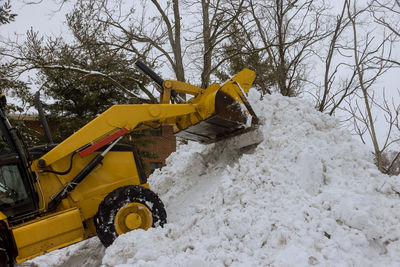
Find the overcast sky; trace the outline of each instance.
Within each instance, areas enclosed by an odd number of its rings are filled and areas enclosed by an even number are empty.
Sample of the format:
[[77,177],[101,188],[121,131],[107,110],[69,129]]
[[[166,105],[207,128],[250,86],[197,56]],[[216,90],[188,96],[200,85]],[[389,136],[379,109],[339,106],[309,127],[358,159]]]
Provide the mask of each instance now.
[[12,12],[17,14],[15,21],[6,25],[2,25],[0,34],[3,39],[9,37],[14,40],[14,32],[21,36],[25,35],[26,31],[32,27],[34,30],[38,30],[42,33],[48,35],[58,35],[61,33],[65,32],[64,18],[69,6],[65,6],[60,10],[58,5],[52,0],[45,0],[37,4],[25,4],[34,1],[23,0],[13,0],[11,4],[12,6]]

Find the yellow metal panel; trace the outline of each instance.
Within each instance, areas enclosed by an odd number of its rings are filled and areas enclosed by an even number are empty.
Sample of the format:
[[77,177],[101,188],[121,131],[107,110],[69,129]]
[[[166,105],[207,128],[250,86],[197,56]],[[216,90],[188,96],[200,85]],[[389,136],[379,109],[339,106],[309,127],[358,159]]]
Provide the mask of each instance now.
[[79,210],[75,208],[32,221],[24,225],[13,228],[12,229],[13,234],[18,250],[17,264],[24,261],[48,252],[80,241],[84,239],[84,231],[80,217]]
[[[71,192],[70,196],[62,202],[70,205],[60,205],[58,210],[65,209],[72,207],[79,207],[82,218],[87,219],[91,218],[96,213],[99,204],[107,194],[119,187],[126,185],[140,185],[140,180],[132,151],[110,151],[105,157],[100,165],[96,168]],[[78,154],[74,155],[73,165],[70,173],[63,175],[57,175],[50,173],[38,173],[42,190],[37,190],[43,193],[46,206],[51,201],[50,196],[59,191],[75,177],[99,152],[96,152],[83,158]],[[70,163],[70,156],[67,156],[52,164],[53,170],[66,170]],[[40,197],[40,207],[43,207],[42,197]]]
[[163,88],[172,89],[180,93],[190,94],[192,95],[196,95],[200,94],[204,92],[204,89],[201,88],[184,82],[179,81],[167,80],[165,80],[163,86],[165,87]]
[[[129,131],[133,130],[139,123],[149,121],[160,120],[178,116],[195,112],[196,110],[194,106],[190,104],[178,104],[174,105],[168,104],[142,104],[140,105],[115,105],[110,108],[69,137],[41,158],[47,166],[64,157],[81,147],[94,141],[95,140],[116,129],[124,128]],[[36,160],[32,167],[33,171],[38,170],[37,166],[38,160]]]
[[236,82],[238,82],[246,94],[249,91],[255,78],[255,74],[256,75],[254,71],[245,68],[233,77],[232,77],[231,81]]
[[[224,93],[228,94],[239,103],[243,104],[242,98],[246,99],[243,93],[247,94],[250,89],[253,82],[255,78],[255,72],[251,70],[247,69],[243,69],[242,71],[237,74],[230,80],[225,83],[221,86],[221,91],[226,92]],[[241,85],[239,89],[237,84]],[[240,88],[243,90],[243,92],[241,92]]]
[[6,220],[7,218],[7,216],[2,212],[0,212],[0,221]]
[[[105,157],[100,165],[96,168],[71,192],[70,197],[75,203],[73,205],[79,207],[83,218],[88,219],[93,216],[97,211],[99,204],[108,193],[119,187],[126,185],[141,185],[132,151],[110,151]],[[73,167],[70,174],[63,176],[58,176],[59,179],[65,179],[65,182],[69,182],[72,178],[76,176],[79,171],[85,167],[90,159],[96,155],[94,154],[84,158],[76,156]],[[59,168],[62,169],[61,165]]]

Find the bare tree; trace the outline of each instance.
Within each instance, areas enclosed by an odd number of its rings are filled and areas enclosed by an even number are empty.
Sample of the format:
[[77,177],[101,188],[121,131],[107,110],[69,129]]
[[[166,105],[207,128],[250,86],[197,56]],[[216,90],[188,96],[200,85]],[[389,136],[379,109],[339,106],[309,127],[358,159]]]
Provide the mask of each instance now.
[[[370,7],[370,11],[374,18],[375,22],[383,26],[395,36],[400,39],[400,24],[399,20],[400,10],[400,0],[390,0],[392,1],[384,0],[371,0],[369,7]],[[396,58],[390,57],[392,58],[382,58],[382,59],[394,64],[398,67],[400,67],[400,61]]]
[[393,95],[389,102],[383,90],[383,101],[380,103],[374,101],[374,103],[379,109],[382,113],[384,117],[384,120],[387,126],[386,129],[386,136],[380,150],[382,151],[380,159],[381,161],[380,165],[384,173],[392,175],[396,175],[400,174],[400,152],[394,152],[394,150],[390,149],[392,145],[400,141],[400,126],[399,121],[400,111],[400,107],[399,103],[396,103],[395,98],[400,97],[400,93],[398,90],[396,95],[394,97]]
[[[344,101],[360,89],[357,77],[357,69],[353,63],[349,62],[349,58],[352,58],[353,49],[348,46],[349,40],[353,34],[348,34],[351,27],[351,22],[347,15],[348,4],[349,0],[345,0],[341,9],[341,11],[336,17],[333,26],[334,30],[330,33],[327,52],[325,56],[321,56],[324,63],[324,72],[323,77],[322,90],[317,89],[315,97],[317,102],[316,106],[317,110],[333,115],[337,109],[341,107]],[[365,7],[358,10],[354,17],[358,17],[367,11],[368,7]]]
[[393,33],[399,37],[400,37],[400,24],[398,18],[400,14],[400,0],[372,0],[369,5],[372,12],[371,12],[376,22],[382,25],[388,29]]
[[169,61],[173,68],[176,75],[177,80],[181,81],[185,81],[182,52],[181,37],[181,18],[179,4],[179,0],[172,0],[173,12],[173,22],[172,24],[166,12],[160,7],[159,1],[151,0],[151,1],[157,9],[163,20],[167,30],[168,34],[168,38],[174,57],[173,59],[169,58],[167,53],[165,53],[163,49],[159,51],[163,53],[163,55],[170,59]]
[[185,81],[182,46],[180,5],[178,0],[174,0],[165,4],[161,1],[151,0],[140,0],[140,5],[136,4],[128,4],[121,0],[108,1],[104,0],[97,1],[93,0],[85,1],[82,0],[77,2],[74,10],[70,13],[70,17],[76,16],[76,11],[86,8],[92,12],[83,13],[81,19],[91,22],[85,26],[85,31],[90,31],[95,34],[96,25],[100,25],[108,29],[101,40],[97,40],[93,45],[109,46],[116,51],[122,51],[134,58],[140,57],[152,65],[161,57],[171,68],[176,76],[176,80]]
[[221,54],[217,55],[216,51],[221,44],[234,34],[238,34],[235,32],[229,31],[229,27],[236,21],[241,13],[242,13],[244,0],[237,1],[215,0],[201,0],[201,6],[202,14],[200,24],[202,24],[202,28],[201,37],[196,37],[195,42],[202,38],[201,44],[203,48],[203,57],[201,80],[201,87],[205,88],[209,85],[211,73],[215,72],[218,67],[226,60],[226,56],[221,58]]
[[[375,34],[368,30],[364,35],[363,40],[358,40],[361,34],[358,30],[359,25],[357,21],[357,8],[356,1],[352,2],[350,0],[346,1],[347,9],[347,15],[350,21],[352,29],[353,45],[352,49],[353,53],[354,65],[356,69],[358,82],[360,87],[360,95],[357,94],[353,103],[350,102],[349,110],[352,116],[355,130],[360,136],[362,141],[365,142],[364,135],[367,133],[372,142],[377,165],[380,171],[385,172],[382,163],[382,153],[387,147],[395,141],[390,141],[393,125],[395,125],[398,115],[393,116],[385,98],[384,99],[384,104],[380,105],[375,96],[374,87],[378,78],[390,68],[391,64],[387,61],[380,60],[380,59],[391,55],[391,48],[392,42],[391,35],[384,34],[381,41],[375,39]],[[386,113],[389,126],[387,132],[386,139],[381,147],[379,143],[378,136],[376,129],[376,117],[373,110],[375,106]],[[359,99],[363,103],[358,103]]]
[[[161,65],[168,66],[174,73],[178,81],[186,81],[185,69],[194,69],[195,64],[201,72],[201,87],[207,87],[210,82],[211,75],[226,59],[218,51],[233,33],[228,28],[239,16],[243,11],[243,4],[245,0],[236,1],[232,0],[223,0],[181,1],[175,0],[168,2],[153,0],[141,0],[141,5],[131,5],[120,0],[109,1],[105,0],[97,1],[92,0],[86,1],[81,0],[78,6],[90,6],[93,11],[89,15],[93,24],[87,30],[93,29],[95,24],[107,25],[108,29],[107,38],[96,44],[110,46],[117,50],[124,50],[136,57],[141,57],[152,65]],[[187,60],[185,65],[185,54],[190,53],[194,62]],[[181,8],[185,8],[185,15],[181,15]],[[186,25],[181,21],[186,20]]]
[[281,94],[287,96],[294,96],[298,94],[306,79],[307,74],[304,65],[306,61],[314,54],[313,45],[322,40],[328,35],[328,32],[323,26],[324,11],[328,8],[324,2],[311,0],[303,1],[297,0],[293,1],[281,0],[268,1],[248,0],[249,5],[252,18],[262,43],[262,48],[266,50],[270,64],[274,69],[276,85]]

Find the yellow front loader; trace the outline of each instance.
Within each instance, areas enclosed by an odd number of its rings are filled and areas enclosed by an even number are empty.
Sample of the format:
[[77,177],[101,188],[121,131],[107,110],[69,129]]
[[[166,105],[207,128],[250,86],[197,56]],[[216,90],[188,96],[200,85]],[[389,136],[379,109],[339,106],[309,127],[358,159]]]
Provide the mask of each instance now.
[[[18,131],[10,125],[4,111],[5,104],[0,110],[0,266],[4,266],[22,262],[55,249],[66,246],[96,235],[106,247],[111,245],[118,235],[137,229],[144,229],[165,224],[167,215],[162,202],[156,194],[150,190],[140,159],[136,151],[130,146],[117,143],[126,134],[133,131],[165,125],[173,125],[176,136],[205,143],[210,143],[246,132],[257,124],[257,118],[245,97],[256,75],[253,71],[245,69],[223,84],[213,84],[204,89],[183,82],[168,80],[164,81],[139,60],[135,64],[154,80],[162,89],[160,104],[114,105],[61,143],[56,145],[46,145],[26,149]],[[178,92],[194,96],[181,104],[174,104],[170,102],[171,97],[176,102],[180,102]],[[4,95],[0,95],[0,100],[5,100]]]

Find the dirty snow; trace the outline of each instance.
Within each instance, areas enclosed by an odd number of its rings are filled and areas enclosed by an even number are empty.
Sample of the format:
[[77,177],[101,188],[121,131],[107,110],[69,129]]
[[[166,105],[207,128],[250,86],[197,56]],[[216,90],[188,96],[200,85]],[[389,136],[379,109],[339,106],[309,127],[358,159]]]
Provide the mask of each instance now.
[[251,92],[249,99],[262,124],[260,129],[264,135],[264,141],[256,147],[242,151],[237,148],[238,139],[232,139],[210,145],[203,145],[192,142],[181,146],[167,159],[167,166],[150,177],[151,188],[158,194],[165,204],[168,216],[168,224],[163,228],[134,231],[121,236],[107,249],[102,248],[96,237],[67,248],[56,251],[27,262],[28,266],[174,266],[392,266],[400,266],[400,188],[399,177],[389,177],[379,173],[373,163],[371,152],[340,127],[338,121],[314,110],[312,106],[300,99],[283,97],[278,95],[266,96],[261,102],[255,92]]

